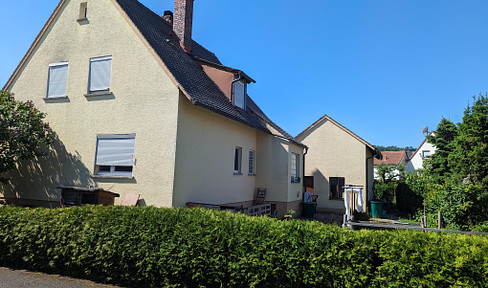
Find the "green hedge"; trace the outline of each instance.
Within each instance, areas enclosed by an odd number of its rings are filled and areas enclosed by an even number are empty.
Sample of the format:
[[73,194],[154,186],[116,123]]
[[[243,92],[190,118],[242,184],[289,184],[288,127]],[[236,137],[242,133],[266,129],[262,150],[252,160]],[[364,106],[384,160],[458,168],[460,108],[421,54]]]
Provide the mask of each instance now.
[[130,287],[453,287],[487,287],[488,279],[488,239],[481,236],[449,235],[403,231],[353,231],[310,221],[286,221],[199,209],[166,209],[147,207],[112,207],[86,206],[81,208],[59,209],[34,209],[10,207],[0,207],[0,265],[84,278]]

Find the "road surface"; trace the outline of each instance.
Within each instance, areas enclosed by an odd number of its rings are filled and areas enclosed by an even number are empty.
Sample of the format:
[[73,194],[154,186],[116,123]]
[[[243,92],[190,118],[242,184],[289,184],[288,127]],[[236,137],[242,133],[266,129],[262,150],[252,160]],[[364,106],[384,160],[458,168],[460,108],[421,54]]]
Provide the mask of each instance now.
[[55,275],[34,272],[30,272],[23,270],[13,270],[8,268],[0,267],[0,287],[3,288],[53,288],[84,288],[88,287],[93,288],[117,288],[117,286],[105,285],[86,280],[77,279]]

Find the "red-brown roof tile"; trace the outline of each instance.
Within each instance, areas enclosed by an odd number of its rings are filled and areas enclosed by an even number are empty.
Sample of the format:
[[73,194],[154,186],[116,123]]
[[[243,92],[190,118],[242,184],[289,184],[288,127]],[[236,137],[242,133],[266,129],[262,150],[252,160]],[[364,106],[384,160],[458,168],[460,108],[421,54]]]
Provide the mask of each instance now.
[[405,157],[405,159],[408,159],[408,155],[407,155],[406,151],[382,151],[383,159],[383,160],[374,159],[374,165],[386,164],[387,165],[396,165],[400,164],[401,160]]

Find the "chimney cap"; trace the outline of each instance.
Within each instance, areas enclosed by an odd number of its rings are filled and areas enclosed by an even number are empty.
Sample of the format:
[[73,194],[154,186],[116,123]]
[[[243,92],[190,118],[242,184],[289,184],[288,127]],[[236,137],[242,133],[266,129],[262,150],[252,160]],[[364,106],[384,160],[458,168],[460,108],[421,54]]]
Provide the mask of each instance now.
[[164,11],[163,17],[164,16],[170,15],[173,16],[173,12],[169,10],[168,10]]

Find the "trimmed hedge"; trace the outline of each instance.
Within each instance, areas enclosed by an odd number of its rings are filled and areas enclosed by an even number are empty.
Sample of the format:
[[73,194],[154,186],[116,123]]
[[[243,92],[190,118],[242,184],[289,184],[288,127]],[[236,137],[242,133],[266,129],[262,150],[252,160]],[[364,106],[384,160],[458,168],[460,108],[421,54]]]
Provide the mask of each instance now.
[[87,206],[79,208],[56,209],[0,207],[0,265],[61,274],[130,287],[450,287],[488,287],[488,239],[482,236],[451,235],[405,231],[353,231],[311,221],[280,221],[271,218],[255,217],[201,209],[170,209],[147,207],[116,207]]

